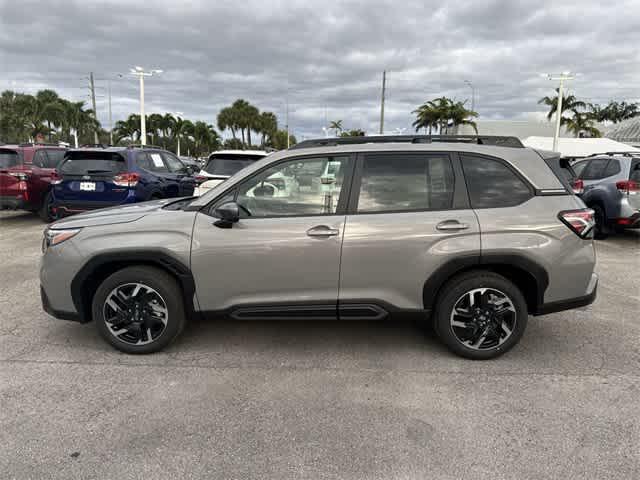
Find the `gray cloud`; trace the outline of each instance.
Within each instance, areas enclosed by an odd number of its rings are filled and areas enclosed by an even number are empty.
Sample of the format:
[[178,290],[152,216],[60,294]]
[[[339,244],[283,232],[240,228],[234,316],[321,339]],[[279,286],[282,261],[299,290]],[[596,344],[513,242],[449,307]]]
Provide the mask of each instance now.
[[41,88],[54,88],[67,97],[88,101],[85,76],[94,70],[100,86],[98,108],[101,120],[106,124],[106,78],[112,79],[114,117],[118,119],[138,109],[138,91],[134,77],[116,78],[134,65],[165,69],[165,73],[146,82],[147,112],[182,111],[186,116],[214,122],[218,110],[241,96],[264,110],[275,111],[282,124],[288,98],[291,127],[298,136],[319,136],[326,119],[342,119],[346,126],[378,131],[381,70],[388,69],[387,130],[411,127],[411,111],[423,101],[442,94],[464,100],[471,96],[463,80],[470,79],[478,88],[476,107],[484,118],[525,118],[543,110],[535,102],[555,87],[539,74],[569,70],[583,74],[569,85],[573,93],[596,103],[613,99],[638,101],[640,70],[640,0],[618,1],[615,6],[595,0],[553,2],[549,0],[425,2],[373,0],[356,2],[270,1],[113,2],[0,0],[0,89],[34,92]]

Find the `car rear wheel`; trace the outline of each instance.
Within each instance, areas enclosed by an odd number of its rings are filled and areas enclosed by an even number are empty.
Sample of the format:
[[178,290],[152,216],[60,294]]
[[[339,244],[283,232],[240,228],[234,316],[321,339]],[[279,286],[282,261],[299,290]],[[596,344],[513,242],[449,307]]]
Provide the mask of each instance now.
[[125,268],[109,276],[98,288],[92,303],[93,318],[102,337],[115,348],[126,353],[137,354],[153,353],[163,349],[181,333],[185,324],[185,314],[180,287],[174,278],[163,271],[152,267],[141,266]]
[[491,359],[501,355],[517,344],[525,331],[528,314],[526,302],[520,290],[510,281],[500,275],[490,272],[476,271],[457,276],[445,285],[437,302],[434,323],[436,332],[445,345],[453,352],[466,358],[477,360]]
[[41,208],[38,210],[38,214],[43,221],[49,223],[57,219],[53,211],[52,204],[52,195],[50,191],[45,195]]
[[606,239],[609,234],[606,215],[603,208],[599,205],[595,205],[591,207],[594,211],[595,222],[594,237],[596,239]]

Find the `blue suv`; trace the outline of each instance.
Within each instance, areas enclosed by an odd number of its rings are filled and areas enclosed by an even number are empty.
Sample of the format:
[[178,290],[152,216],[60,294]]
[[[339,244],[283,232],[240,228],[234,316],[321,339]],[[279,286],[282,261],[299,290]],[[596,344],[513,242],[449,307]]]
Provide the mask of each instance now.
[[49,208],[51,220],[84,211],[156,199],[191,196],[196,185],[192,169],[182,163],[176,155],[160,148],[152,147],[129,146],[127,147],[94,147],[69,150],[58,167],[56,177],[52,181],[52,191]]

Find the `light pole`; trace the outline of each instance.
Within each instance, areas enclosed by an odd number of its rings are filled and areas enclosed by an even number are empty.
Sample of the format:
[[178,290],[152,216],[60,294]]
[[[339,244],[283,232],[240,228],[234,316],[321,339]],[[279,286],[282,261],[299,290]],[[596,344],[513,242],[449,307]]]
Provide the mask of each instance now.
[[141,134],[141,144],[146,146],[146,124],[144,104],[144,77],[150,77],[156,74],[162,73],[162,70],[156,69],[145,71],[141,66],[136,66],[130,69],[130,73],[135,76],[138,76],[139,80],[140,88],[140,112]]
[[563,90],[565,80],[571,80],[575,78],[575,76],[569,72],[563,72],[559,74],[547,74],[547,79],[555,81],[559,81],[558,98],[557,102],[556,117],[556,123],[554,136],[553,143],[553,151],[558,153],[558,144],[561,122],[562,112]]
[[470,87],[471,91],[471,110],[474,111],[475,111],[475,88],[471,81],[469,80],[464,80],[464,83],[468,85]]

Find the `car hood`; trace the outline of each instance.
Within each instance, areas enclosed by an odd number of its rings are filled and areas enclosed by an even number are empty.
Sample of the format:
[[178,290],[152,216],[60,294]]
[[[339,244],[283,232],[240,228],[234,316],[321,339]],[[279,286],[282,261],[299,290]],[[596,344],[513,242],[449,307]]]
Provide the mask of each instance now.
[[125,205],[107,208],[79,214],[56,221],[49,226],[50,229],[66,229],[105,225],[133,222],[154,211],[158,210],[167,204],[179,200],[174,198]]

